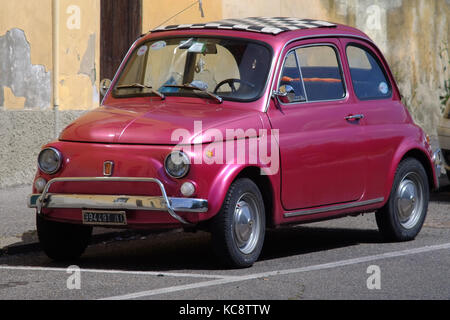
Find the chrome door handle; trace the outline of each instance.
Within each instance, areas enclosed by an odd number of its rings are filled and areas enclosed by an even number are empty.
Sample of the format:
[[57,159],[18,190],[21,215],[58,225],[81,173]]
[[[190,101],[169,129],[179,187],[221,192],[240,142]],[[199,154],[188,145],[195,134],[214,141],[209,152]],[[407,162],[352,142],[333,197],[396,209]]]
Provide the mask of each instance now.
[[347,116],[345,119],[348,121],[358,121],[363,119],[366,117],[362,114],[357,114],[359,115],[355,115]]

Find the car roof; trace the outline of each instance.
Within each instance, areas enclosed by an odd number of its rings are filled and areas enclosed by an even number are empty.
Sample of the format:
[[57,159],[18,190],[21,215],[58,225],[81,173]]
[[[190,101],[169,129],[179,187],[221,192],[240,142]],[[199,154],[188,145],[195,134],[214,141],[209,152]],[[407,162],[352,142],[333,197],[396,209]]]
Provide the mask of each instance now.
[[177,30],[204,29],[211,29],[230,30],[256,32],[260,33],[276,35],[284,32],[309,29],[326,28],[338,28],[337,24],[325,21],[310,19],[304,19],[289,17],[249,17],[251,18],[235,19],[228,19],[206,23],[186,24],[161,26],[151,31],[152,33],[157,32]]
[[235,36],[265,41],[274,45],[289,42],[293,39],[312,37],[336,36],[345,37],[355,37],[374,43],[364,32],[356,28],[341,24],[312,19],[306,19],[283,17],[251,17],[253,18],[233,19],[227,19],[219,21],[207,23],[184,24],[163,26],[158,27],[143,35],[148,37],[162,35],[178,36],[183,35],[198,35],[203,34],[214,35]]

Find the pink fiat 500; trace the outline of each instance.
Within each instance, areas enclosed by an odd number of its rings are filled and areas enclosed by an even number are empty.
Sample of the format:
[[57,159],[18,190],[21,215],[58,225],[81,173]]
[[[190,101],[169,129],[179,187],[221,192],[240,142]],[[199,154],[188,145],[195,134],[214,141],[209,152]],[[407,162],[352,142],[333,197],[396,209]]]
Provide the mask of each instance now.
[[161,27],[139,38],[132,46],[113,81],[102,81],[105,96],[101,107],[86,114],[67,127],[56,141],[44,146],[38,158],[39,167],[28,206],[37,209],[37,230],[44,252],[54,260],[77,259],[89,244],[93,226],[141,229],[196,228],[210,232],[216,256],[232,267],[249,267],[257,261],[263,246],[266,228],[317,221],[375,211],[380,232],[392,241],[407,241],[415,238],[422,228],[427,212],[430,190],[437,187],[436,171],[432,160],[433,155],[427,136],[414,122],[401,101],[399,92],[391,72],[379,49],[363,32],[350,27],[321,21],[290,18],[250,18],[210,23]]

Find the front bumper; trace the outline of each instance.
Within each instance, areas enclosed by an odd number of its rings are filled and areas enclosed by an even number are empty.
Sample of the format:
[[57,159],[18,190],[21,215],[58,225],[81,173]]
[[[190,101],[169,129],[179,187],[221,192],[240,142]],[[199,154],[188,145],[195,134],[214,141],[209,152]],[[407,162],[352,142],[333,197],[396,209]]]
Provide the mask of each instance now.
[[[107,210],[128,210],[151,211],[164,211],[182,224],[189,225],[190,223],[177,214],[177,212],[198,213],[204,213],[208,211],[208,201],[202,199],[178,198],[168,197],[163,184],[160,180],[153,178],[125,178],[103,177],[96,177],[92,178],[56,178],[48,182],[41,194],[34,194],[29,196],[27,205],[31,208],[36,208],[40,215],[43,209],[84,209]],[[135,196],[127,195],[123,196],[111,195],[91,195],[69,194],[55,194],[49,193],[50,187],[54,184],[59,182],[145,182],[154,183],[158,185],[161,191],[162,196]]]

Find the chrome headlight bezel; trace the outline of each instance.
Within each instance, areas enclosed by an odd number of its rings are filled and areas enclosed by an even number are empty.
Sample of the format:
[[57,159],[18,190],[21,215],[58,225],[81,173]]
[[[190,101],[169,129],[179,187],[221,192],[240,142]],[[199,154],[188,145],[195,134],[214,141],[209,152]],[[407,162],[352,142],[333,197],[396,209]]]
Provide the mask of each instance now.
[[[51,175],[55,174],[56,173],[61,169],[62,165],[62,160],[63,158],[61,152],[54,148],[50,147],[44,149],[39,153],[38,160],[38,166],[40,170],[46,174]],[[52,152],[54,157],[56,158],[56,162],[54,168],[48,168],[46,170],[42,164],[42,157],[49,153],[47,152]]]
[[[187,176],[190,170],[191,165],[189,156],[185,153],[181,151],[172,151],[166,158],[164,162],[164,167],[167,174],[171,177],[177,179],[181,179]],[[176,173],[173,169],[170,169],[174,166],[180,166],[179,171],[178,169]],[[176,162],[173,161],[176,160]]]

